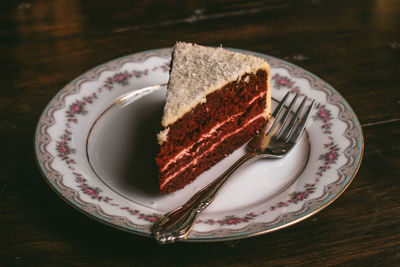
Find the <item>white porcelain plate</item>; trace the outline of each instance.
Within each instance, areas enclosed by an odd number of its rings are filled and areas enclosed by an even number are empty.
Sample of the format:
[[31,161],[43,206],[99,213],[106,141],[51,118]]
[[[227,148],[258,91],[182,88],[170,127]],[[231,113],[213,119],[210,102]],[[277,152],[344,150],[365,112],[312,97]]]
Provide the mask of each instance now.
[[[160,215],[182,204],[201,188],[210,182],[245,152],[244,147],[240,148],[183,189],[163,196],[158,193],[157,169],[154,159],[158,149],[156,134],[159,130],[165,94],[165,84],[168,80],[171,49],[167,48],[138,53],[114,60],[90,70],[68,84],[52,99],[41,116],[36,130],[35,143],[36,159],[44,177],[53,189],[75,208],[102,222],[129,232],[150,236],[150,228]],[[271,82],[273,98],[279,101],[287,91],[299,92],[310,100],[315,98],[317,105],[306,133],[286,158],[275,160],[260,160],[238,170],[224,186],[213,203],[199,217],[187,241],[216,241],[242,238],[269,232],[288,226],[307,218],[326,207],[344,192],[354,177],[360,165],[363,151],[363,138],[361,128],[356,116],[345,100],[329,85],[314,75],[292,64],[279,59],[258,53],[234,49],[266,59],[271,65],[272,78]]]

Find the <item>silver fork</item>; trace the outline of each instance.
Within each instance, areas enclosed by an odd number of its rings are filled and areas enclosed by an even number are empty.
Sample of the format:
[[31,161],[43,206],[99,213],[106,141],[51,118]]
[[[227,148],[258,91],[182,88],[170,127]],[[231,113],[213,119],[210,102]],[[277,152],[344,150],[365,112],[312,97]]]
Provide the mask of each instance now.
[[192,228],[198,214],[211,204],[219,190],[228,178],[241,166],[245,163],[248,163],[261,158],[267,158],[274,159],[281,158],[292,149],[302,134],[306,125],[308,119],[315,104],[314,99],[303,116],[299,119],[306,102],[306,96],[303,100],[288,123],[289,116],[299,96],[297,93],[285,111],[282,116],[283,107],[290,93],[287,93],[282,100],[260,133],[251,140],[247,146],[247,153],[238,160],[220,176],[204,188],[191,197],[185,204],[167,213],[154,223],[151,229],[153,237],[160,243],[164,244],[186,239]]

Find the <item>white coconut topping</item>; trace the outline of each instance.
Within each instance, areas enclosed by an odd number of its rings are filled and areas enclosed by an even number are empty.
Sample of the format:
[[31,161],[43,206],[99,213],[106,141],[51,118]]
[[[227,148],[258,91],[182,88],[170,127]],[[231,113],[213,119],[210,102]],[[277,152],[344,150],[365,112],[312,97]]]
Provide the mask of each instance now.
[[[220,88],[226,84],[238,79],[245,73],[255,73],[258,69],[263,68],[269,70],[269,65],[261,59],[256,57],[226,50],[221,47],[216,48],[200,46],[196,44],[177,42],[174,48],[172,66],[168,86],[162,124],[165,128],[172,124],[197,105],[206,102],[206,96]],[[161,140],[165,141],[167,132],[163,132]]]
[[165,142],[167,141],[167,136],[169,131],[169,127],[167,127],[167,128],[159,132],[157,135],[158,144],[161,145]]

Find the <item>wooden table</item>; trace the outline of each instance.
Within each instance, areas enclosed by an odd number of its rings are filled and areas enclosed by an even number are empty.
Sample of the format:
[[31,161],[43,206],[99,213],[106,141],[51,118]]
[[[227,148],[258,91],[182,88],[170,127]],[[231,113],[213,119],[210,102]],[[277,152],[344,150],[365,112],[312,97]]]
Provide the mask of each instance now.
[[[247,1],[126,1],[30,0],[24,1],[3,1],[0,5],[0,133],[1,137],[0,200],[0,265],[124,265],[240,266],[245,265],[323,265],[392,266],[400,264],[400,4],[398,0],[352,1],[299,0]],[[312,72],[334,86],[350,104],[357,114],[362,125],[365,141],[365,151],[361,168],[351,185],[337,201],[313,217],[285,229],[262,236],[231,242],[205,243],[181,243],[165,246],[158,245],[153,240],[114,229],[91,219],[72,208],[57,196],[45,182],[36,166],[32,148],[34,131],[38,117],[50,99],[69,81],[92,67],[121,56],[149,49],[172,46],[178,39],[206,45],[220,45],[256,51],[288,60]]]

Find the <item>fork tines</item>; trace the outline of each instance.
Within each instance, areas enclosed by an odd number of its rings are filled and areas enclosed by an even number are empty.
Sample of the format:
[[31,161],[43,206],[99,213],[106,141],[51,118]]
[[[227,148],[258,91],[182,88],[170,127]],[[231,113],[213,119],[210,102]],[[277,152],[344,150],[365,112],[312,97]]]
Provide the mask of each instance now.
[[[290,94],[289,91],[284,97],[272,115],[274,120],[273,124],[269,132],[277,132],[274,136],[277,140],[282,140],[288,142],[296,143],[299,138],[303,132],[311,112],[315,104],[315,100],[313,100],[304,114],[299,120],[299,118],[304,108],[307,98],[305,96],[297,110],[293,113],[292,110],[299,96],[297,92],[282,116],[280,116],[283,110],[286,101]],[[291,119],[288,123],[288,121],[290,114],[293,114]],[[278,130],[274,129],[275,127],[279,127]]]

